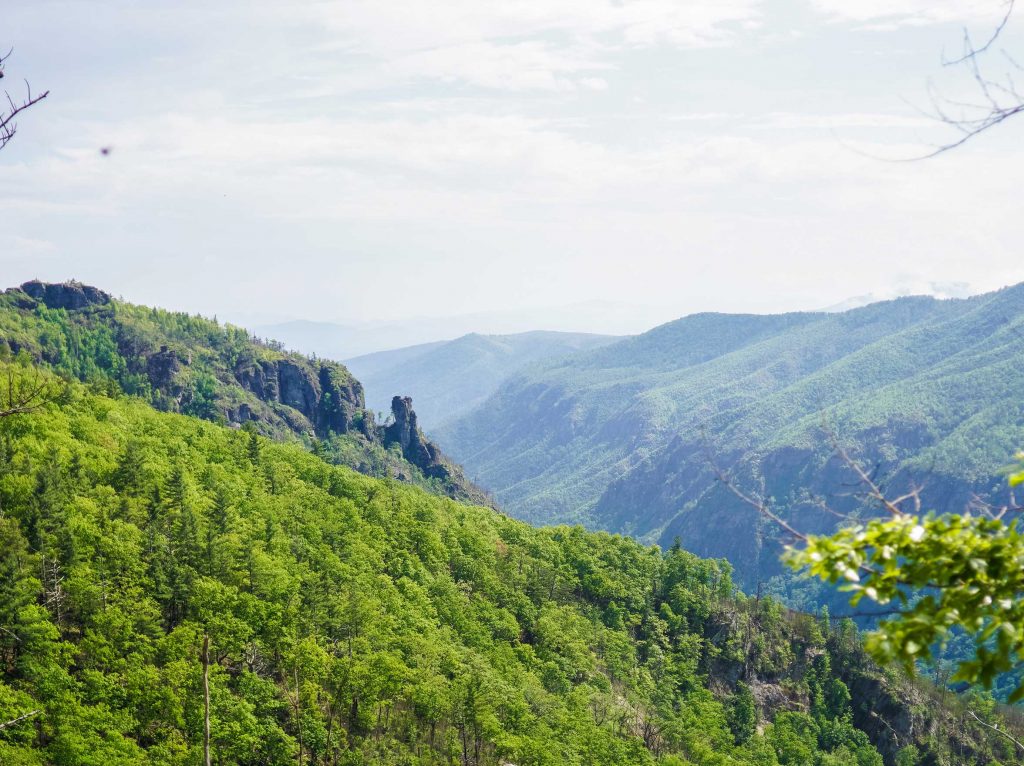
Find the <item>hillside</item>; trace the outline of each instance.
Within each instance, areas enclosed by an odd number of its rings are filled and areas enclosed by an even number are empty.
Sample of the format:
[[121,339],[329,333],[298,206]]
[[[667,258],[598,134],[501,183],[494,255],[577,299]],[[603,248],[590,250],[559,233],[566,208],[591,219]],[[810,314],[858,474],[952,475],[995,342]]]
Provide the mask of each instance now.
[[614,336],[557,332],[536,331],[509,335],[487,335],[471,334],[452,340],[375,353],[348,359],[344,362],[365,386],[367,406],[384,411],[389,405],[391,392],[402,391],[414,399],[421,424],[428,430],[468,412],[496,391],[500,384],[514,372],[532,363],[602,346],[617,340]]
[[[978,723],[1006,725],[985,701],[957,698],[873,667],[865,660],[849,623],[836,627],[735,592],[726,564],[578,528],[534,529],[485,508],[465,506],[412,487],[359,475],[300,448],[183,415],[156,412],[139,399],[71,383],[58,404],[0,421],[0,763],[69,766],[200,763],[204,728],[204,636],[207,641],[211,761],[218,764],[351,764],[575,766],[853,766],[1019,763],[1006,741]],[[35,374],[24,362],[0,364],[5,381]]]
[[472,413],[434,432],[439,440],[515,516],[544,524],[574,521],[668,545],[678,536],[690,551],[731,560],[746,588],[778,572],[778,551],[770,539],[761,545],[757,515],[718,481],[711,462],[729,470],[746,490],[759,491],[763,477],[766,497],[809,532],[830,529],[835,518],[821,511],[815,501],[822,497],[845,512],[864,506],[851,488],[852,474],[831,455],[835,436],[897,495],[919,482],[926,508],[961,511],[975,493],[997,501],[1005,492],[1000,470],[1024,441],[1024,343],[1024,284],[1001,291],[964,300],[907,297],[836,314],[802,313],[771,316],[705,314],[690,316],[602,348],[538,366],[511,379]]
[[463,477],[462,471],[421,434],[409,400],[393,396],[389,422],[376,424],[373,412],[366,408],[361,384],[342,364],[287,352],[278,344],[256,340],[245,330],[204,318],[124,303],[96,288],[75,283],[52,284],[30,282],[0,294],[0,349],[27,355],[59,373],[99,388],[138,396],[160,410],[182,413],[238,427],[246,427],[275,438],[300,440],[365,473],[413,481],[454,497],[485,503],[486,496]]

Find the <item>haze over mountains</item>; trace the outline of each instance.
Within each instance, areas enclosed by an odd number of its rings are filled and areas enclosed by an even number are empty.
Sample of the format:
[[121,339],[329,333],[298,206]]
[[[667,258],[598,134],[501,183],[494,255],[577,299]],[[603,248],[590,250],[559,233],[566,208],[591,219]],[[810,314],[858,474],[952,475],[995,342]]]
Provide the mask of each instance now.
[[[640,333],[693,312],[685,303],[656,303],[639,296],[634,300],[590,300],[552,306],[525,306],[520,308],[461,314],[368,320],[364,319],[315,320],[304,316],[293,316],[255,307],[251,310],[230,312],[225,315],[233,324],[249,328],[259,337],[278,340],[290,349],[331,359],[340,360],[456,339],[468,334],[491,335],[510,335],[541,331],[623,336]],[[868,293],[853,295],[828,305],[813,297],[787,301],[787,310],[843,311],[886,300],[915,295],[929,295],[939,298],[964,298],[979,291],[967,283],[912,279],[902,279]]]
[[430,429],[468,412],[491,395],[508,376],[529,364],[605,345],[619,339],[613,336],[578,333],[536,331],[511,335],[491,335],[469,334],[451,341],[443,341],[362,356],[346,360],[345,364],[361,381],[365,389],[367,407],[385,412],[390,407],[391,393],[400,390],[414,399],[421,426]]
[[[339,362],[304,357],[212,320],[129,304],[85,284],[32,282],[0,293],[0,374],[7,383],[0,425],[0,619],[0,651],[8,658],[0,683],[0,720],[15,723],[39,715],[47,736],[0,737],[0,763],[194,763],[208,741],[224,763],[346,762],[401,763],[533,763],[632,764],[881,766],[900,763],[1018,763],[1009,743],[984,733],[1007,719],[967,698],[930,706],[938,690],[868,662],[855,631],[738,591],[727,564],[576,527],[533,528],[472,502],[485,499],[420,431],[408,398],[393,397],[390,420],[377,424],[357,378]],[[582,520],[651,538],[680,528],[688,546],[720,547],[746,577],[751,524],[723,504],[690,454],[687,429],[699,413],[723,454],[764,468],[772,495],[797,494],[822,456],[802,414],[830,402],[830,417],[899,467],[915,464],[915,449],[938,465],[945,446],[957,469],[951,492],[994,474],[987,459],[1020,438],[1021,407],[1009,407],[1021,382],[1018,327],[1024,322],[1024,285],[967,301],[903,299],[840,314],[694,315],[626,339],[558,333],[466,338],[367,357],[360,363],[383,380],[410,373],[436,386],[423,398],[443,413],[447,384],[468,407],[474,395],[465,378],[493,387],[503,369],[512,376],[478,407],[438,432],[463,437],[493,427],[487,475],[542,468],[502,493],[518,513],[534,504],[533,519]],[[702,506],[673,514],[674,503],[694,497]],[[618,480],[599,486],[617,453]],[[940,437],[966,418],[960,441]],[[597,497],[579,513],[567,503],[586,496]],[[23,401],[16,392],[54,392]]]
[[474,411],[433,431],[437,439],[510,514],[538,523],[578,522],[669,545],[678,536],[691,551],[730,558],[747,586],[778,571],[776,550],[763,553],[754,513],[717,481],[712,462],[732,469],[741,485],[757,489],[763,477],[766,496],[811,532],[832,527],[832,518],[815,509],[813,494],[849,511],[861,504],[849,489],[851,476],[832,456],[833,433],[896,491],[921,481],[926,509],[962,510],[975,494],[996,499],[1005,487],[1000,470],[1024,441],[1024,343],[1024,284],[960,301],[910,296],[845,312],[768,315],[699,314],[677,320],[643,334],[516,373]]
[[[917,295],[870,303],[867,295],[821,311],[770,315],[696,314],[627,338],[560,333],[527,333],[505,336],[469,336],[351,358],[347,364],[366,386],[368,407],[387,411],[392,391],[412,394],[423,425],[509,513],[536,523],[578,522],[669,546],[678,535],[686,547],[702,555],[729,557],[747,588],[780,572],[772,529],[759,531],[752,511],[716,480],[716,466],[730,468],[747,490],[765,484],[766,495],[810,532],[832,529],[832,518],[815,509],[820,497],[847,512],[864,504],[848,490],[853,474],[831,456],[837,438],[899,493],[920,483],[927,509],[961,511],[975,495],[998,501],[1005,492],[1001,470],[1024,439],[1024,420],[1019,403],[1024,286],[1019,286],[964,299]],[[963,285],[930,286],[939,295],[957,295]]]
[[232,321],[251,328],[260,337],[276,339],[292,349],[333,359],[346,359],[372,353],[458,338],[466,334],[507,335],[538,331],[616,335],[637,333],[684,313],[679,306],[623,301],[590,300],[557,306],[525,307],[514,310],[501,310],[445,316],[425,316],[391,320],[367,321],[314,321],[298,318],[285,321],[252,321],[252,317],[240,316]]

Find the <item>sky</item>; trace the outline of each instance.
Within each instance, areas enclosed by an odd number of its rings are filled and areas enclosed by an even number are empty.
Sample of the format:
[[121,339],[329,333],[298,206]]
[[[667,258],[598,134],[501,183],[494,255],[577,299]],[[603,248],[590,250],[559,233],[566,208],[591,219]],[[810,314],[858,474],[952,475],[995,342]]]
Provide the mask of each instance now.
[[[51,95],[21,118],[17,137],[0,154],[0,270],[8,287],[29,279],[78,279],[130,300],[255,324],[300,319],[354,324],[518,311],[543,326],[575,305],[612,306],[600,330],[634,332],[642,324],[704,310],[771,312],[835,305],[856,296],[886,297],[915,292],[960,296],[1024,280],[1019,179],[1024,171],[1023,116],[931,161],[902,162],[956,136],[928,113],[934,99],[977,99],[970,72],[941,62],[961,50],[964,28],[982,42],[1004,12],[1002,0],[355,0],[280,3],[261,0],[4,0],[0,47],[14,49],[3,84],[17,97],[23,77]],[[1024,19],[1013,19],[983,63],[995,78],[1015,72],[1009,53],[1024,53]]]

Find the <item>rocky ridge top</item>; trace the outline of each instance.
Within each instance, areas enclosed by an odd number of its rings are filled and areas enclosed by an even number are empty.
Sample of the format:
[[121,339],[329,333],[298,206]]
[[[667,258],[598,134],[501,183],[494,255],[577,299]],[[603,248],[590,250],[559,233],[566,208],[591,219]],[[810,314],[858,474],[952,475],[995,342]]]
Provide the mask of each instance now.
[[445,457],[419,430],[410,398],[395,396],[389,424],[375,424],[373,413],[366,409],[363,387],[342,364],[286,351],[278,344],[258,340],[240,328],[219,325],[213,320],[134,306],[115,300],[103,290],[74,281],[51,283],[34,280],[2,293],[0,311],[21,311],[25,332],[0,332],[0,340],[15,352],[22,350],[44,362],[59,366],[65,354],[50,347],[32,320],[38,306],[67,312],[67,320],[57,324],[63,332],[76,335],[65,347],[81,347],[84,336],[109,338],[121,359],[107,373],[124,390],[148,397],[157,408],[194,415],[236,427],[246,426],[279,439],[294,434],[305,440],[329,440],[335,436],[349,436],[368,453],[383,452],[396,443],[402,457],[394,466],[385,458],[354,459],[351,466],[368,473],[387,473],[398,479],[411,480],[414,473],[401,465],[403,460],[453,498],[488,504],[486,495],[466,480],[460,468]]

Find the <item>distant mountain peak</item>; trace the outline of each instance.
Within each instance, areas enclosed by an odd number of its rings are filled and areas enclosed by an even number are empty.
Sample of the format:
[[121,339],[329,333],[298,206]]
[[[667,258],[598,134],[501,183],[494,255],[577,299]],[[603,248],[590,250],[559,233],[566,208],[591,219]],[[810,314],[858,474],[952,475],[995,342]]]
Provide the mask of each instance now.
[[850,499],[849,477],[840,473],[831,457],[830,429],[901,492],[916,483],[929,509],[958,511],[974,494],[1001,505],[1008,489],[1000,471],[1024,442],[1024,416],[1019,397],[1024,385],[1024,284],[965,299],[941,299],[926,295],[900,296],[835,313],[803,312],[770,315],[697,313],[599,348],[537,364],[516,374],[472,410],[430,432],[512,515],[539,523],[581,523],[668,546],[677,534],[689,550],[704,556],[728,556],[746,585],[776,574],[777,556],[760,556],[754,518],[718,481],[709,463],[709,451],[747,487],[758,487],[815,532],[831,530],[831,520],[802,498],[842,494],[843,511],[864,510]]

